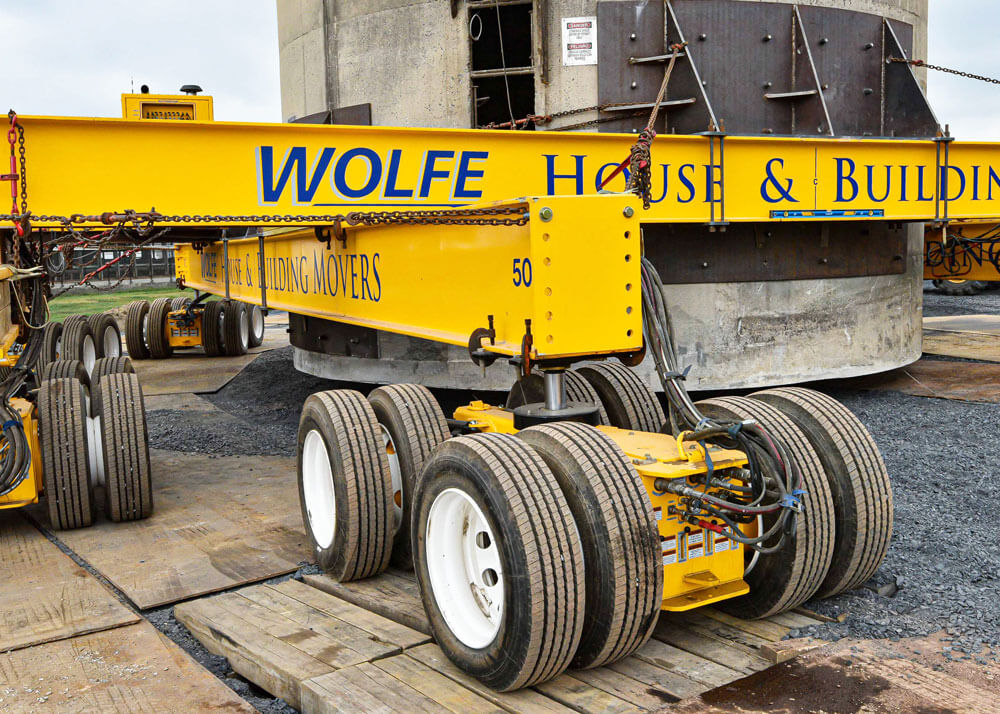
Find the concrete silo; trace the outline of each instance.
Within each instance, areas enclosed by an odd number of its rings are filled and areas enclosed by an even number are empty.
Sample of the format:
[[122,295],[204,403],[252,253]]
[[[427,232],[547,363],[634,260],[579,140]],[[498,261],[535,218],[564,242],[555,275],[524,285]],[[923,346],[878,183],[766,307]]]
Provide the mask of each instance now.
[[[889,55],[927,56],[927,0],[825,0],[762,2],[749,0],[351,0],[278,0],[282,106],[285,120],[462,128],[478,127],[533,115],[553,117],[526,124],[526,129],[633,132],[642,126],[659,87],[671,43],[689,42],[673,73],[657,131],[695,134],[715,128],[731,134],[932,137],[939,128],[909,67],[885,64]],[[907,364],[920,357],[923,225],[832,222],[818,223],[651,226],[645,230],[645,249],[663,277],[682,364],[692,366],[688,387],[699,389],[760,386],[873,373]],[[291,332],[298,368],[321,376],[376,382],[418,380],[430,386],[507,389],[514,373],[500,361],[483,374],[464,350],[374,331],[294,318]]]

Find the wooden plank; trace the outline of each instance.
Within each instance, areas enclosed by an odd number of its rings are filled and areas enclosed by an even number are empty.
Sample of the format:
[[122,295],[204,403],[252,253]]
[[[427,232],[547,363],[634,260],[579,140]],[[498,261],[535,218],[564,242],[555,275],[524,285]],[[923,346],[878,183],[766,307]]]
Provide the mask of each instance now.
[[302,578],[308,585],[400,623],[425,634],[431,635],[430,626],[425,613],[415,578],[411,573],[391,570],[377,577],[350,583],[339,583],[326,575],[306,575]]
[[311,549],[302,528],[300,507],[294,483],[295,459],[256,456],[211,458],[200,454],[171,452],[153,449],[151,453],[156,511],[150,519],[129,523],[100,522],[91,528],[62,532],[59,538],[112,582],[143,610],[291,572],[312,559]]
[[709,631],[680,624],[662,616],[654,632],[654,638],[681,649],[745,674],[749,674],[765,668],[769,663],[751,650],[738,646],[730,640],[720,637]]
[[534,686],[536,690],[578,712],[601,712],[605,714],[615,714],[621,712],[635,712],[638,708],[635,704],[577,678],[578,670],[570,673],[566,673],[546,682]]
[[373,663],[375,666],[429,698],[446,709],[460,714],[464,712],[502,712],[503,709],[416,660],[404,655],[380,660]]
[[27,714],[37,712],[119,712],[131,714],[142,712],[255,712],[253,708],[147,622],[40,645],[0,655],[0,709],[7,714]]
[[[650,708],[658,709],[667,704],[676,702],[686,698],[695,696],[711,688],[708,686],[694,681],[684,676],[652,664],[633,655],[601,669],[593,670],[596,674],[605,670],[611,670],[620,675],[626,676],[640,687],[645,687],[645,692],[660,700]],[[594,682],[588,679],[584,681]]]
[[993,362],[1000,362],[1000,337],[985,334],[969,332],[948,332],[925,329],[923,335],[923,344],[922,349],[925,354],[933,354]]
[[303,681],[334,671],[334,667],[311,656],[295,646],[258,628],[255,623],[238,617],[214,602],[216,597],[175,605],[174,615],[210,652],[225,657],[236,672],[272,694],[283,699],[296,708],[300,707],[300,685]]
[[15,510],[0,511],[0,584],[0,652],[138,622],[141,618],[123,605],[94,577],[78,566]]
[[653,638],[635,653],[635,657],[668,671],[673,672],[710,687],[719,687],[743,676],[745,672],[730,668],[705,658],[678,648]]
[[741,627],[724,622],[719,619],[700,612],[691,611],[685,614],[687,625],[711,632],[721,638],[729,640],[734,643],[741,645],[751,652],[755,651],[765,644],[774,640],[768,638],[764,638]]
[[766,641],[775,642],[781,640],[789,634],[789,627],[765,619],[761,620],[744,620],[712,608],[700,608],[697,613],[718,622],[740,630]]
[[450,662],[438,646],[434,644],[427,644],[407,650],[406,654],[415,660],[481,696],[509,712],[536,712],[540,714],[567,714],[572,710],[557,702],[531,689],[527,689],[506,693],[499,693],[489,688],[462,672]]
[[397,671],[408,676],[406,664],[394,665],[392,660],[405,660],[418,668],[422,665],[402,655],[384,661],[386,665],[366,663],[343,669],[303,682],[301,700],[303,714],[325,714],[365,712],[411,712],[433,714],[445,710],[458,713],[471,712],[498,712],[494,705],[445,678],[427,670],[428,678],[419,689],[396,678],[390,671]]
[[296,580],[289,580],[272,587],[273,589],[325,614],[349,623],[380,641],[390,642],[404,648],[412,647],[429,642],[431,638],[427,635],[375,613],[316,589]]
[[761,654],[773,664],[781,664],[823,645],[824,643],[816,641],[812,638],[798,638],[772,643],[761,648]]
[[292,612],[282,607],[284,602],[272,602],[267,599],[268,592],[265,585],[262,591],[254,592],[242,591],[223,595],[213,598],[213,603],[270,635],[290,644],[306,654],[335,668],[340,668],[368,661],[376,657],[398,653],[401,648],[387,643],[372,640],[367,633],[348,624],[313,611],[313,617],[306,613]]

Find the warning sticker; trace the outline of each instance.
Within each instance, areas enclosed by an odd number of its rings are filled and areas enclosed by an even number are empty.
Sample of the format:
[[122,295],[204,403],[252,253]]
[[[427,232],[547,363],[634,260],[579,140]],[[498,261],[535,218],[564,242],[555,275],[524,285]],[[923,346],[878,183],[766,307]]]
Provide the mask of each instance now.
[[597,16],[562,18],[562,62],[564,66],[594,65],[598,63],[596,35]]
[[669,565],[677,563],[677,552],[671,552],[662,556],[662,565]]
[[714,543],[714,551],[717,553],[721,552],[728,551],[730,542],[727,538],[716,536]]
[[689,547],[703,544],[704,540],[704,531],[696,531],[688,534],[688,543]]
[[654,514],[655,520],[659,521],[662,520],[663,515],[662,511],[662,507],[654,507]]
[[689,546],[688,551],[688,559],[692,559],[704,556],[703,546],[698,545],[700,546],[692,547]]

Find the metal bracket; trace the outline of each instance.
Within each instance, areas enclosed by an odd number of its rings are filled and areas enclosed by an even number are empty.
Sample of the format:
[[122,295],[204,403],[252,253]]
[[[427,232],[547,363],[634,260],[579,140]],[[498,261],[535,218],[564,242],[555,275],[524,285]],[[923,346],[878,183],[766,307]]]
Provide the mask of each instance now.
[[228,247],[228,238],[225,237],[226,233],[227,232],[223,231],[223,237],[222,241],[223,245],[224,272],[225,282],[225,296],[227,300],[230,298],[230,281],[229,270]]
[[[728,223],[725,217],[725,180],[724,141],[726,134],[722,131],[715,130],[701,133],[699,134],[708,138],[710,153],[708,189],[707,201],[710,207],[710,221],[706,224],[712,232],[716,230],[724,230]],[[716,139],[718,143],[718,150],[719,160],[716,164],[715,156]],[[715,192],[718,186],[720,194],[716,199]],[[718,182],[716,182],[716,170],[718,170]]]
[[941,222],[946,223],[950,220],[949,214],[948,178],[950,163],[950,143],[955,140],[950,134],[949,128],[946,124],[944,135],[933,138],[936,149],[936,170],[935,183],[936,187],[935,210],[935,223]]
[[268,308],[267,303],[266,271],[264,249],[264,237],[261,233],[258,237],[258,251],[259,273],[259,281],[261,293],[261,308],[266,312]]

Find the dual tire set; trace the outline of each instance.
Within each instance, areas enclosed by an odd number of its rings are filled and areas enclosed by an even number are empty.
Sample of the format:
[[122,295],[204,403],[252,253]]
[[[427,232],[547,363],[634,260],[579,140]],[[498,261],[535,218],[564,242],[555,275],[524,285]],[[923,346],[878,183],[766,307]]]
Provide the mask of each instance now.
[[[880,453],[868,431],[852,412],[835,400],[819,392],[798,387],[763,390],[745,397],[722,397],[696,403],[703,415],[722,420],[755,420],[768,432],[781,439],[794,455],[803,477],[803,511],[786,546],[777,552],[757,557],[749,551],[745,578],[751,589],[750,594],[719,603],[716,607],[742,618],[762,618],[790,610],[813,598],[827,598],[858,587],[873,576],[887,553],[893,527],[893,497],[889,476]],[[667,418],[655,393],[631,370],[616,362],[587,363],[564,374],[568,400],[599,404],[601,423],[629,430],[654,432],[663,430]],[[508,397],[508,408],[541,399],[541,378],[532,375],[519,381]],[[769,517],[758,524],[764,533],[774,523]]]
[[298,443],[298,476],[303,519],[322,567],[339,581],[375,576],[391,563],[415,568],[426,610],[437,642],[457,666],[497,690],[512,690],[553,678],[570,667],[585,668],[609,664],[635,651],[648,639],[657,620],[663,588],[659,538],[652,509],[638,473],[616,444],[598,430],[581,424],[561,423],[527,428],[517,435],[483,434],[450,438],[446,419],[431,392],[419,385],[396,385],[375,389],[367,398],[355,391],[328,391],[309,396],[301,415]]
[[[196,307],[201,313],[202,323],[201,344],[207,356],[239,356],[247,353],[248,349],[259,346],[263,342],[264,332],[264,316],[260,307],[234,300],[215,300]],[[171,312],[183,309],[191,303],[191,299],[184,297],[158,298],[151,303],[141,300],[130,303],[127,310],[125,339],[129,355],[134,359],[163,359],[171,357],[175,348],[170,343],[168,332],[168,317]]]
[[144,402],[141,387],[127,356],[98,358],[89,372],[80,360],[58,359],[40,369],[37,412],[45,494],[50,522],[58,530],[86,527],[93,523],[97,509],[96,488],[103,485],[105,516],[115,522],[139,520],[149,516],[153,509],[152,486]]
[[42,330],[42,349],[36,366],[40,372],[49,364],[58,360],[72,360],[79,361],[89,373],[94,367],[96,360],[106,357],[113,358],[122,356],[122,344],[121,333],[114,317],[109,313],[102,313],[89,316],[73,315],[60,322],[48,322]]

